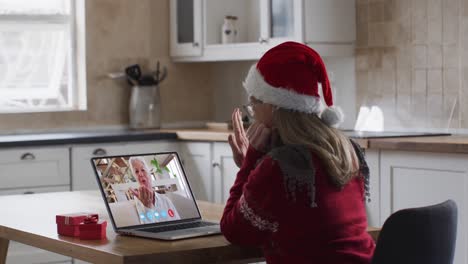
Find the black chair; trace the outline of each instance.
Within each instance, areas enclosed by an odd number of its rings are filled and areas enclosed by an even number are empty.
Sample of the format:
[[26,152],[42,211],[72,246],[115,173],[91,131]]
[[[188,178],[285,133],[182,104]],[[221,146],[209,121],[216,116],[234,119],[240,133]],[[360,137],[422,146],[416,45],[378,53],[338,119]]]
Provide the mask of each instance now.
[[457,204],[452,200],[448,200],[442,203],[426,207],[414,208],[400,210],[391,215],[385,222],[380,232],[372,261],[372,264],[452,264],[453,262],[456,241],[457,223]]

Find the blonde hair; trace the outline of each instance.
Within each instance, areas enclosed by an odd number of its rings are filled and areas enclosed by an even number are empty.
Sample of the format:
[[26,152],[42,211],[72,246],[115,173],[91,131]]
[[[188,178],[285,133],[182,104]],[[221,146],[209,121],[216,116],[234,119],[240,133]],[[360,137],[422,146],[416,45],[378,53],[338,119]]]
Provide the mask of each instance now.
[[328,126],[315,114],[309,114],[281,108],[277,108],[273,114],[273,126],[278,132],[282,143],[286,145],[304,145],[310,148],[313,153],[318,157],[327,173],[334,184],[338,187],[342,187],[354,177],[358,175],[359,164],[356,154],[352,145],[348,138],[337,129]]

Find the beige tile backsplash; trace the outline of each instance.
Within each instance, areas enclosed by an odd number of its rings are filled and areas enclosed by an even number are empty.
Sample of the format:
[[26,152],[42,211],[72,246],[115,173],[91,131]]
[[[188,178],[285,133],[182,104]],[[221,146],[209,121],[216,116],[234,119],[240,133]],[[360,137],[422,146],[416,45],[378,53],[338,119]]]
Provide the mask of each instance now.
[[398,129],[410,127],[416,129],[437,129],[441,128],[468,129],[468,123],[468,44],[468,0],[359,0],[357,4],[358,27],[356,59],[357,81],[357,105],[380,105],[384,113],[386,129]]
[[140,0],[136,1],[122,0],[87,0],[86,7],[87,95],[87,111],[64,112],[50,113],[0,114],[0,133],[9,133],[18,131],[39,130],[55,130],[92,127],[124,127],[128,125],[128,105],[130,89],[125,81],[116,81],[105,78],[108,72],[123,70],[125,66],[135,63],[139,63],[147,69],[155,69],[156,59],[168,68],[168,77],[161,87],[162,109],[162,122],[174,122],[190,120],[207,120],[212,118],[212,89],[209,83],[210,65],[202,63],[192,63],[180,64],[172,62],[169,55],[169,0]]

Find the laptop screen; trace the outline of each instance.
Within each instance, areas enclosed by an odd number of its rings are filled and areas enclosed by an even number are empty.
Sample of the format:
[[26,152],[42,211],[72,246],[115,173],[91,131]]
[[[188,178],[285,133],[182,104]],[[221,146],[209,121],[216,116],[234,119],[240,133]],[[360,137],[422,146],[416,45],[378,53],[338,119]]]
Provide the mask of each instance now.
[[200,215],[177,153],[163,153],[93,158],[92,160],[99,183],[107,204],[110,215],[114,222],[116,228],[162,223],[188,219],[200,218]]

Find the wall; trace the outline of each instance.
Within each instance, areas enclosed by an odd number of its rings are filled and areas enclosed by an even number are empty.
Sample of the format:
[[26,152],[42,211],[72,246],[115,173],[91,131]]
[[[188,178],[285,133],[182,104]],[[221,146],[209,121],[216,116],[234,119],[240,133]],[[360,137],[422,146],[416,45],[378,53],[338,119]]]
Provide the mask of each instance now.
[[468,128],[468,69],[468,0],[357,0],[357,55],[356,59],[357,77],[357,105],[379,105],[384,112],[386,129],[454,129],[464,129]]
[[[243,61],[241,62],[223,62],[213,63],[211,71],[213,92],[214,108],[214,120],[221,122],[230,121],[232,110],[237,107],[241,107],[248,102],[248,97],[242,84],[250,68],[256,61]],[[330,57],[323,58],[327,68],[333,91],[334,97],[334,104],[340,106],[345,114],[345,120],[340,128],[348,129],[352,129],[354,125],[356,113],[355,98],[356,89],[355,84],[355,59],[352,57]]]
[[130,89],[124,81],[118,82],[106,78],[106,73],[114,71],[121,71],[125,66],[135,63],[139,63],[147,68],[155,70],[156,60],[160,60],[162,65],[168,66],[168,77],[162,85],[161,91],[162,105],[162,122],[167,123],[191,120],[207,120],[212,119],[212,90],[209,84],[209,65],[201,63],[191,64],[175,64],[170,61],[169,52],[169,0],[140,0],[136,1],[120,0],[86,0],[86,7],[87,85],[88,111],[44,113],[10,114],[0,114],[0,133],[9,133],[21,131],[40,130],[82,129],[86,127],[126,127],[128,123],[128,104]]

